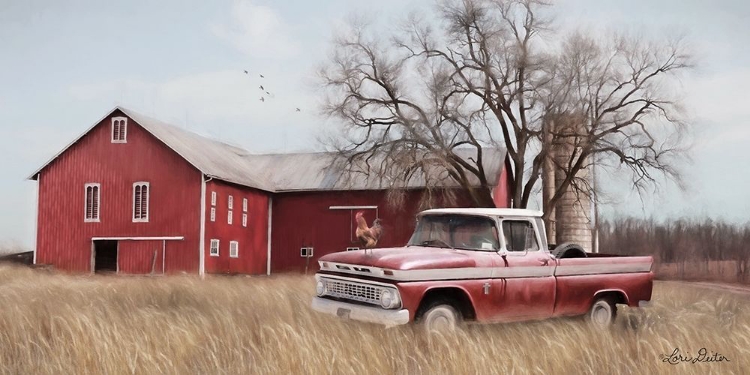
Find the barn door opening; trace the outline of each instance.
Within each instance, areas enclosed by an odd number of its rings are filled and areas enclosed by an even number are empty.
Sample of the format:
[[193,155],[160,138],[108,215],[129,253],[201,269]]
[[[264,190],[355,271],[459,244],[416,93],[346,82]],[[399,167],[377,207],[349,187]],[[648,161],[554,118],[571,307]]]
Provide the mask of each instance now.
[[114,240],[94,240],[94,273],[109,273],[111,272],[116,273],[118,269],[117,266],[117,261],[118,241]]

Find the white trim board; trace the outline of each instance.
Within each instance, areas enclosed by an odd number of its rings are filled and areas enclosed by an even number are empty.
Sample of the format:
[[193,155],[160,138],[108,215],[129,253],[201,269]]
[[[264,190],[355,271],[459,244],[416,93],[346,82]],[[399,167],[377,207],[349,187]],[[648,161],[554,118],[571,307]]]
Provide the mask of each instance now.
[[[201,174],[201,182],[200,205],[200,216],[199,223],[200,221],[199,246],[199,275],[202,276],[205,274],[205,243],[206,221],[206,185],[207,183],[205,174]],[[212,200],[213,200],[215,196],[216,195],[212,196]],[[212,211],[214,208],[212,204]],[[213,191],[212,194],[216,194]]]
[[546,277],[558,276],[556,277],[591,275],[631,273],[645,273],[650,272],[651,266],[650,262],[622,264],[600,264],[557,266],[521,266],[499,267],[475,267],[413,270],[387,270],[391,275],[385,274],[385,269],[378,267],[357,265],[324,261],[319,261],[322,270],[326,271],[375,277],[398,281],[456,280],[480,279],[515,278]]
[[377,206],[368,206],[364,205],[366,206],[329,206],[330,211],[331,210],[345,210],[364,209],[376,209],[379,207]]
[[35,204],[35,209],[36,211],[34,227],[33,248],[33,264],[36,265],[37,263],[37,257],[39,229],[39,223],[40,207],[39,202],[41,186],[41,174],[39,171],[37,178],[37,190],[35,196],[36,199]]
[[268,201],[268,211],[267,222],[268,226],[267,233],[267,275],[271,275],[271,252],[272,230],[272,208],[273,196],[269,196]]
[[156,236],[158,237],[92,237],[92,241],[108,240],[127,241],[158,241],[179,240],[184,240],[184,236],[160,236],[162,237]]

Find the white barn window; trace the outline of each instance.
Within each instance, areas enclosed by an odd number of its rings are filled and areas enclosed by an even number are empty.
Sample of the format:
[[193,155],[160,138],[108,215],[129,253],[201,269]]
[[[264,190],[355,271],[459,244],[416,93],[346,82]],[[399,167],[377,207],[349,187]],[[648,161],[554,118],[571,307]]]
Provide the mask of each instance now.
[[219,249],[220,241],[217,239],[211,239],[210,244],[210,256],[219,256]]
[[247,198],[243,198],[243,212],[247,212],[248,210],[248,200]]
[[216,206],[217,198],[217,193],[214,191],[212,191],[211,194],[211,204],[212,206]]
[[100,183],[86,183],[85,186],[85,222],[99,222],[100,196]]
[[233,213],[230,209],[230,211],[228,211],[228,217],[227,221],[229,225],[232,225],[233,221]]
[[228,209],[231,210],[233,209],[233,197],[234,196],[230,195],[228,197]]
[[242,225],[243,227],[247,227],[247,214],[245,213],[243,213],[242,220]]
[[127,117],[113,117],[111,120],[111,143],[127,143]]
[[133,184],[133,222],[149,222],[149,200],[150,190],[148,182],[137,182]]
[[236,241],[230,241],[230,250],[229,256],[232,258],[238,258],[238,242]]
[[313,247],[302,247],[300,251],[300,256],[304,258],[305,257],[313,257]]
[[211,222],[215,222],[216,216],[216,210],[213,206],[210,210],[210,220]]

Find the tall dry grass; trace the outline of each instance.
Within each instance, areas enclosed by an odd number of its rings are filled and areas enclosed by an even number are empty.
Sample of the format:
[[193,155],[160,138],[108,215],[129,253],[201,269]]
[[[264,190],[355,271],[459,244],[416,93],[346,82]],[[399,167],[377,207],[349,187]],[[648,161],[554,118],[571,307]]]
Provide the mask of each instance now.
[[[182,277],[148,278],[69,276],[0,265],[0,374],[426,374],[640,374],[663,373],[696,374],[747,374],[750,367],[750,307],[747,299],[736,295],[672,283],[658,283],[655,288],[654,305],[643,314],[621,307],[617,325],[611,331],[599,332],[579,320],[554,320],[534,323],[468,327],[462,332],[429,338],[412,326],[390,329],[340,320],[315,313],[308,307],[314,289],[311,276],[208,278]],[[694,354],[702,347],[728,357],[731,362],[669,365],[661,362],[660,355],[672,352],[676,347]]]

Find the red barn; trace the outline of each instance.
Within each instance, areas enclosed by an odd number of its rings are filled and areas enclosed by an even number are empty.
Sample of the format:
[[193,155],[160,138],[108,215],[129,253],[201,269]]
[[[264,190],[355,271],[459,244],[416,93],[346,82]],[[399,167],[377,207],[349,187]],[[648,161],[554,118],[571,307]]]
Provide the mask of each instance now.
[[[34,264],[50,265],[61,270],[87,273],[105,271],[127,274],[205,273],[258,274],[289,271],[316,271],[318,257],[333,252],[356,248],[354,213],[363,210],[369,225],[377,217],[383,219],[384,234],[378,246],[403,245],[411,233],[420,198],[427,191],[418,183],[406,187],[406,203],[395,209],[386,204],[386,189],[377,182],[364,179],[344,179],[339,169],[333,167],[334,154],[328,153],[254,155],[243,149],[204,137],[123,108],[117,107],[62,150],[29,178],[38,182],[37,233]],[[497,181],[492,193],[498,206],[506,208],[509,202],[505,151],[497,149],[484,149],[485,170],[490,181]],[[468,199],[458,190],[459,204],[468,204]],[[458,188],[447,184],[446,189]]]

